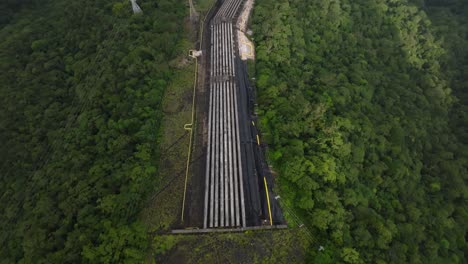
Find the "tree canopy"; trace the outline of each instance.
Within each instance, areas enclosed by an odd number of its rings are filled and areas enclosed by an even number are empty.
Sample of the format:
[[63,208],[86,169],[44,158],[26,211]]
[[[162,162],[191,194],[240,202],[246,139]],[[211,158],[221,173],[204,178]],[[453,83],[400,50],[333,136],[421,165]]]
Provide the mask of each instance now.
[[[314,249],[310,251],[310,261],[316,263],[464,263],[465,259],[468,216],[466,206],[468,163],[466,100],[467,66],[467,1],[429,1],[409,2],[405,0],[328,0],[322,1],[290,0],[258,0],[254,11],[253,26],[257,52],[256,72],[259,112],[262,130],[270,147],[269,158],[280,175],[277,179],[284,203],[294,207],[315,237],[327,250],[319,252]],[[439,23],[432,23],[433,14],[438,16]],[[457,44],[451,43],[451,39],[458,39]]]
[[144,15],[132,15],[130,1],[75,0],[39,1],[8,1],[0,6],[0,139],[2,143],[0,169],[0,263],[133,263],[142,261],[148,244],[146,230],[136,219],[147,194],[154,186],[157,174],[157,140],[162,113],[160,104],[166,85],[173,77],[172,60],[181,53],[185,41],[181,27],[186,8],[180,1],[166,0],[141,2]]

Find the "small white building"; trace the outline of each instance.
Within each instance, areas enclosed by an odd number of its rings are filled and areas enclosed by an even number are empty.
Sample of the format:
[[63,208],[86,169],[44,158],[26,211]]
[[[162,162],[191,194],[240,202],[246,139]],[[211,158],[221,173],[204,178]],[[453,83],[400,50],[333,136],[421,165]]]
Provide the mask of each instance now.
[[142,10],[136,2],[136,0],[130,0],[130,1],[132,5],[133,12],[136,14],[138,13],[142,13],[143,12]]

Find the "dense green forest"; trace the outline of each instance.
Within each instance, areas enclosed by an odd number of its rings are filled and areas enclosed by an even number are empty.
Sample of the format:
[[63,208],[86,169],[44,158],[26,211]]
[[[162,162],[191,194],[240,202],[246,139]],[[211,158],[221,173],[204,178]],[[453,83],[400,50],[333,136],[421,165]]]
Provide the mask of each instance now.
[[374,0],[257,0],[253,19],[257,56],[256,66],[259,113],[264,136],[270,147],[268,157],[278,172],[277,180],[284,205],[295,209],[314,235],[314,245],[324,247],[325,251],[309,250],[309,262],[317,263],[466,263],[468,210],[467,206],[468,148],[467,110],[468,56],[468,3],[463,0],[440,1]]
[[32,5],[32,1],[30,0],[5,0],[0,2],[0,28],[6,24],[13,18],[15,13],[19,11],[24,6]]
[[427,13],[432,23],[432,27],[437,37],[443,40],[441,44],[445,51],[441,60],[441,69],[446,78],[449,82],[454,94],[458,100],[454,102],[452,112],[450,115],[451,127],[460,140],[466,145],[468,144],[468,70],[468,2],[459,0],[455,1],[426,0],[426,2],[422,1],[416,1]]
[[[468,2],[463,0],[257,0],[252,25],[255,33],[258,104],[262,131],[269,148],[268,158],[278,173],[277,181],[283,205],[293,209],[312,232],[312,245],[307,255],[309,263],[466,263],[468,210],[467,206],[468,154]],[[161,133],[162,95],[182,62],[175,58],[185,53],[188,44],[183,31],[186,2],[173,0],[140,1],[144,14],[134,15],[128,0],[7,0],[0,2],[0,216],[0,263],[142,263],[150,244],[145,225],[137,219],[147,196],[158,184],[158,139]],[[185,254],[190,256],[193,244],[199,254],[210,255],[214,243],[227,251],[239,244],[262,253],[270,247],[249,247],[248,233],[221,244],[219,236],[187,238]],[[286,259],[284,245],[295,247],[293,238],[281,243],[270,237],[255,243],[280,244],[275,253]],[[156,247],[164,252],[166,245],[162,243]]]
[[145,227],[136,218],[149,191],[155,186],[158,156],[156,145],[162,114],[160,110],[161,99],[167,83],[173,79],[173,69],[179,62],[174,59],[183,52],[187,44],[182,26],[186,10],[183,1],[166,0],[140,2],[144,14],[132,15],[130,1],[78,0],[39,0],[35,1],[3,1],[0,5],[0,138],[1,143],[0,154],[0,263],[140,263],[145,256],[148,243]]

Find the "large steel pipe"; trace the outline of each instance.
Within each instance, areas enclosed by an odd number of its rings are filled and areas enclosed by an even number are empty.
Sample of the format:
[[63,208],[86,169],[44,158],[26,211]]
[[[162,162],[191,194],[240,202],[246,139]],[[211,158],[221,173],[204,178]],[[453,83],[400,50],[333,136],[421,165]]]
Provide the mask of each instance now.
[[226,0],[215,17],[222,18],[220,23],[211,24],[211,58],[209,94],[207,154],[205,187],[206,185],[204,216],[204,227],[246,226],[246,221],[243,179],[243,169],[240,136],[240,123],[238,99],[238,86],[234,79],[236,73],[235,66],[235,52],[234,37],[235,31],[231,21],[225,21],[225,18],[234,18],[243,0]]

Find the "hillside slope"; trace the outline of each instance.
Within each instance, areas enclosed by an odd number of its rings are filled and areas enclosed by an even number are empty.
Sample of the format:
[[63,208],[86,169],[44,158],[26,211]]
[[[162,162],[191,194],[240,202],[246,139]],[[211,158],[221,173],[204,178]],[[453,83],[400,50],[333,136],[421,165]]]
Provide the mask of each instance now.
[[1,10],[10,15],[0,30],[0,140],[2,144],[0,151],[0,224],[0,263],[109,263],[140,262],[144,258],[148,244],[145,227],[136,220],[148,192],[153,190],[158,169],[158,156],[156,143],[160,128],[162,95],[169,81],[173,79],[173,68],[177,67],[176,56],[185,53],[187,44],[180,29],[185,15],[185,5],[178,0],[146,1],[141,4],[144,15],[133,15],[129,1],[78,0],[74,1],[57,1],[39,0],[11,10]]
[[468,216],[466,209],[468,149],[460,130],[468,120],[461,115],[457,125],[449,121],[455,104],[467,104],[458,92],[452,93],[452,81],[441,67],[446,51],[441,39],[434,35],[435,29],[424,11],[404,0],[364,0],[352,1],[258,0],[254,15],[254,28],[258,60],[256,64],[259,113],[262,118],[262,132],[268,132],[267,140],[270,145],[269,159],[278,171],[281,194],[286,204],[296,209],[325,249],[321,252],[310,250],[310,260],[317,263],[464,263],[465,259]]

